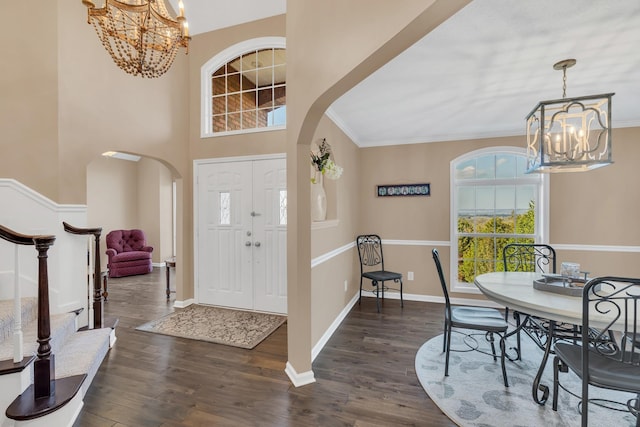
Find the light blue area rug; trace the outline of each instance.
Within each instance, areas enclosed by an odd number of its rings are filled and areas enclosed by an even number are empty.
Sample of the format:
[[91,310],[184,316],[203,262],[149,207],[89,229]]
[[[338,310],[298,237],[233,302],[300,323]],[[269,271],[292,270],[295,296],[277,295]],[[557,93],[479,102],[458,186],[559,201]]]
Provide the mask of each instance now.
[[[496,363],[491,356],[474,351],[466,352],[450,352],[449,377],[444,376],[445,355],[442,351],[442,335],[427,341],[417,352],[415,364],[416,372],[420,382],[429,396],[448,417],[460,426],[488,427],[509,426],[528,427],[551,426],[580,426],[579,400],[560,388],[558,412],[552,411],[553,356],[550,357],[541,383],[550,386],[550,395],[545,407],[534,402],[532,395],[532,384],[543,353],[526,335],[522,334],[523,359],[515,362],[507,361],[507,371],[510,387],[504,388],[499,359]],[[589,426],[635,426],[635,418],[631,414],[598,407],[590,403],[589,408]],[[634,395],[593,388],[590,391],[590,398],[605,398],[625,402]],[[579,395],[582,382],[571,372],[561,374],[561,383]],[[462,349],[467,348],[462,341],[462,334],[453,332],[452,349]],[[478,342],[490,352],[490,347],[480,335]]]

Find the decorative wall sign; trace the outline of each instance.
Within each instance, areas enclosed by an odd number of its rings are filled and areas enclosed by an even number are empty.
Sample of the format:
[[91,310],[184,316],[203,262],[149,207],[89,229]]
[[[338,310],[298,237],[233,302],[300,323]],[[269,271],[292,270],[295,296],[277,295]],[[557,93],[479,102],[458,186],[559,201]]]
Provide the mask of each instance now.
[[412,184],[390,185],[377,185],[377,196],[380,197],[405,196],[430,196],[430,183],[424,183],[422,184]]

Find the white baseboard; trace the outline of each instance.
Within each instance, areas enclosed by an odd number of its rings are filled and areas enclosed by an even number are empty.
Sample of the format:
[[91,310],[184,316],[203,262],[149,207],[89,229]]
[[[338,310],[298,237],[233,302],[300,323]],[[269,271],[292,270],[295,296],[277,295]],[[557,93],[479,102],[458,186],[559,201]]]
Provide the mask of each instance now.
[[295,368],[287,361],[286,364],[285,372],[295,387],[299,387],[310,384],[315,382],[314,372],[311,370],[300,374],[296,372]]
[[195,299],[191,298],[183,301],[176,300],[174,303],[174,308],[185,308],[189,306],[190,305],[195,303]]
[[317,356],[333,334],[338,328],[341,323],[346,317],[352,308],[358,300],[359,296],[357,292],[352,299],[351,299],[325,332],[312,349],[312,361],[314,361]]

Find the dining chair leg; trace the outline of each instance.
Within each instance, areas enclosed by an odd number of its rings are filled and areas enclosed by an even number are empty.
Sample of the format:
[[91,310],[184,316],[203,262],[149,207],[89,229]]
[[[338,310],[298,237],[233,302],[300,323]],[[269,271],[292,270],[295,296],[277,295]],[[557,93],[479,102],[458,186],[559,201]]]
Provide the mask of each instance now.
[[363,283],[363,279],[361,276],[360,281],[360,285],[359,298],[358,303],[360,306],[361,302],[362,292]]
[[495,347],[495,340],[493,334],[494,333],[488,332],[488,338],[487,338],[490,343],[492,351],[493,358],[494,362],[497,361],[497,357]]
[[448,333],[448,323],[446,319],[445,318],[444,322],[443,345],[443,350],[441,351],[445,352],[446,350],[448,339],[447,341]]
[[401,278],[400,280],[400,291],[401,307],[405,306],[403,304],[403,283]]
[[504,385],[505,387],[509,387],[506,368],[506,346],[505,339],[502,335],[500,340],[501,362],[501,366],[503,378]]
[[448,376],[449,360],[450,351],[451,339],[451,327],[449,324],[449,327],[447,331],[446,345],[445,364],[445,376]]
[[380,285],[378,282],[374,281],[375,282],[372,282],[376,289],[376,299],[377,311],[379,314],[380,310],[380,304],[379,299]]
[[513,315],[516,321],[516,328],[518,331],[516,334],[516,340],[517,356],[516,360],[521,360],[521,331],[520,326],[521,322],[520,315],[517,311],[513,311]]
[[559,357],[555,356],[553,360],[553,387],[552,410],[557,411],[558,400],[559,384],[559,373],[562,369],[561,367],[562,363]]

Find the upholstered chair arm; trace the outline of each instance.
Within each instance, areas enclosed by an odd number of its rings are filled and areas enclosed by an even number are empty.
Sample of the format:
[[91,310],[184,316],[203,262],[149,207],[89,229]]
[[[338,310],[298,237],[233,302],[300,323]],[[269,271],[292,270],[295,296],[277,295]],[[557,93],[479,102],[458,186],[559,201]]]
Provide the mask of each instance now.
[[106,250],[106,253],[109,259],[110,259],[117,254],[116,250],[110,248]]
[[154,248],[150,246],[144,246],[139,250],[143,251],[148,252],[150,253],[154,251],[153,250]]

